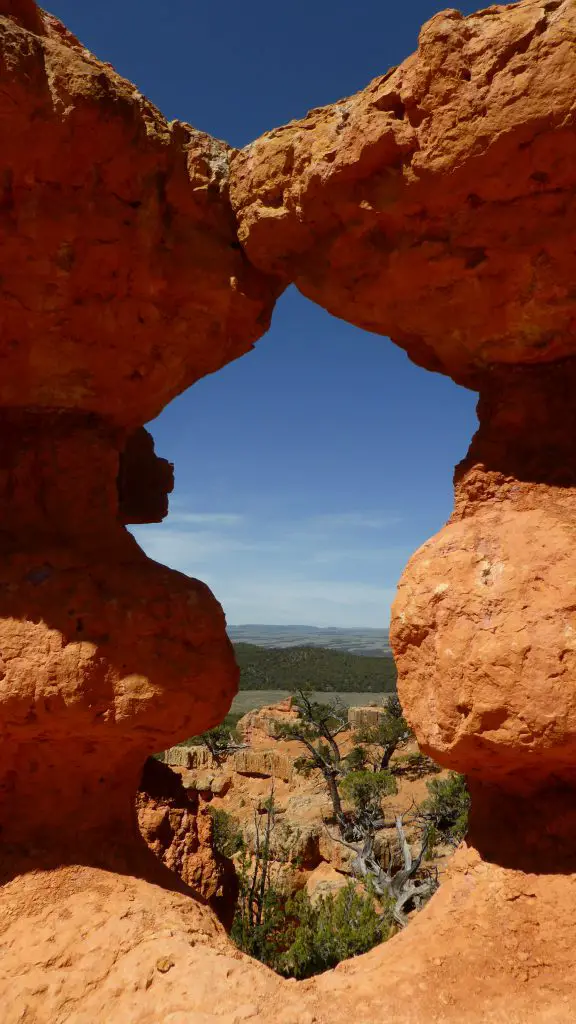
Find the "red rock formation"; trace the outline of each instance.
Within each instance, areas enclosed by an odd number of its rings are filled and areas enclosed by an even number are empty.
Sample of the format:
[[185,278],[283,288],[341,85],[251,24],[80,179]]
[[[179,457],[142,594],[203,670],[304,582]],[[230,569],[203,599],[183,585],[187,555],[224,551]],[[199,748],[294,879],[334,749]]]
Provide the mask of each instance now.
[[[131,1019],[139,990],[150,1005],[149,987],[172,988],[173,922],[182,908],[188,923],[175,944],[187,950],[198,935],[222,950],[227,942],[209,910],[190,898],[191,889],[148,851],[138,832],[134,802],[144,759],[151,753],[219,722],[231,703],[238,675],[221,608],[205,585],[148,560],[122,523],[161,519],[172,482],[170,467],[157,458],[139,427],[193,380],[247,350],[267,326],[274,290],[248,265],[239,248],[226,192],[227,147],[184,125],[170,124],[128,83],[93,58],[61,25],[30,2],[1,0],[0,7],[0,114],[3,139],[0,343],[3,371],[0,383],[0,832],[0,931],[3,953],[0,999],[4,1023]],[[187,871],[188,880],[206,888],[208,877]],[[135,881],[134,873],[157,883]]]
[[[423,28],[417,53],[361,93],[266,135],[240,154],[181,123],[168,124],[153,106],[30,0],[0,0],[0,114],[3,135],[0,378],[0,648],[1,1002],[5,1024],[152,1023],[345,1024],[434,1024],[573,1024],[575,751],[573,550],[576,480],[572,450],[575,336],[575,0],[526,0],[463,18],[456,10],[441,13]],[[385,946],[310,983],[289,985],[232,950],[210,912],[183,892],[176,875],[136,859],[134,796],[144,756],[221,720],[236,687],[236,670],[220,607],[204,585],[148,561],[122,524],[161,516],[172,478],[136,431],[184,387],[246,351],[267,326],[274,294],[290,280],[332,312],[398,341],[415,361],[481,390],[479,432],[456,478],[456,507],[450,524],[411,559],[394,608],[393,636],[406,712],[426,749],[446,765],[470,773],[474,807],[469,842],[455,857],[448,881],[410,928]],[[135,465],[147,467],[132,491]]]
[[572,355],[576,346],[573,283],[576,267],[573,239],[576,229],[576,140],[573,98],[576,85],[575,24],[572,0],[525,0],[507,7],[493,7],[464,18],[456,9],[441,12],[422,27],[417,53],[359,93],[264,135],[234,158],[231,196],[240,221],[239,235],[253,264],[295,282],[302,292],[334,314],[371,331],[388,335],[424,367],[444,372],[473,387],[491,365],[541,362]]
[[168,513],[168,495],[172,491],[174,482],[173,465],[166,460],[157,457],[154,450],[154,443],[150,434],[142,427],[127,437],[119,461],[119,469],[117,481],[119,501],[119,515],[122,522],[131,524],[161,522]]
[[237,672],[221,609],[205,585],[148,560],[122,523],[161,520],[172,485],[171,467],[157,457],[140,426],[192,381],[247,350],[268,324],[274,291],[267,279],[250,267],[239,248],[227,195],[228,147],[179,122],[167,123],[133,86],[97,60],[53,18],[27,2],[0,3],[0,113],[3,141],[0,349],[3,371],[0,383],[0,493],[2,505],[0,615],[0,825],[3,841],[81,848],[104,857],[107,844],[134,833],[133,801],[145,756],[219,722],[237,687]]
[[[50,15],[40,15],[32,2],[17,4],[18,22],[4,16],[13,12],[15,3],[2,2],[0,58],[0,124],[3,141],[3,174],[0,201],[3,243],[0,264],[3,287],[0,327],[3,372],[0,384],[0,407],[72,409],[96,414],[121,425],[137,427],[154,417],[172,398],[199,378],[247,351],[268,326],[274,293],[266,279],[249,266],[239,247],[226,191],[230,147],[178,121],[168,123],[132,84],[98,61]],[[42,25],[42,34],[35,34],[34,24]]]
[[213,850],[213,819],[208,806],[193,788],[185,789],[181,777],[166,765],[150,757],[145,765],[136,802],[139,829],[148,847],[169,869],[177,874],[194,893],[209,902],[225,925],[231,927],[238,890],[236,874],[233,864]]
[[299,717],[299,712],[292,704],[292,698],[290,697],[272,705],[268,705],[254,709],[245,714],[237,723],[236,730],[245,742],[252,746],[260,747],[264,744],[268,745],[271,738],[277,739],[281,736],[283,727],[294,723]]
[[404,699],[426,749],[450,766],[484,780],[503,782],[526,793],[550,777],[572,786],[576,780],[576,706],[572,683],[576,662],[576,621],[574,600],[576,507],[576,462],[573,451],[576,363],[564,362],[544,367],[499,371],[483,393],[479,405],[480,428],[467,457],[457,469],[455,510],[449,524],[413,557],[402,581],[395,607],[394,637]]
[[[62,841],[67,834],[76,846],[85,831],[107,828],[115,835],[130,826],[132,804],[144,758],[173,740],[175,730],[182,737],[214,725],[228,707],[236,688],[237,672],[225,635],[223,611],[204,585],[149,561],[118,519],[117,481],[120,440],[117,430],[87,415],[15,411],[3,412],[0,440],[0,488],[3,516],[0,552],[3,585],[0,589],[0,648],[2,655],[0,690],[0,822],[4,840]],[[34,814],[22,814],[21,807],[34,807]]]

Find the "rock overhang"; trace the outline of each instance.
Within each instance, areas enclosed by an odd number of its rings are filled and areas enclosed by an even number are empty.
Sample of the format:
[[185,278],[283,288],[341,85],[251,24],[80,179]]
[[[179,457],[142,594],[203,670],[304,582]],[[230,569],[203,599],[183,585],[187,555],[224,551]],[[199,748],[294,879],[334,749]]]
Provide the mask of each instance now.
[[477,390],[499,364],[535,364],[571,356],[576,352],[576,322],[574,318],[576,141],[573,100],[576,81],[574,0],[527,1],[505,7],[495,7],[464,18],[458,11],[442,11],[422,28],[417,53],[352,97],[310,112],[306,117],[264,135],[232,158],[231,198],[238,220],[240,238],[251,261],[263,271],[294,281],[305,295],[354,325],[391,337],[418,363]]

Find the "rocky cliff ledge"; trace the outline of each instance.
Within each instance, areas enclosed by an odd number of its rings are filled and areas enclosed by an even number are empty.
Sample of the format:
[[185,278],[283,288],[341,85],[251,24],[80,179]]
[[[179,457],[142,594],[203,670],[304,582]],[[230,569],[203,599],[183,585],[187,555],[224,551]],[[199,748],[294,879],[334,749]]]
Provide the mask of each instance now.
[[[152,104],[30,0],[0,0],[1,219],[0,378],[0,717],[1,941],[0,1000],[4,1024],[236,1024],[248,1020],[264,1024],[481,1024],[572,1024],[574,1019],[576,726],[574,561],[576,480],[572,438],[576,349],[576,129],[576,0],[525,0],[469,16],[446,10],[423,27],[417,52],[357,95],[268,134],[240,153],[180,122],[168,123]],[[172,476],[136,431],[185,387],[245,352],[267,328],[275,296],[290,281],[331,312],[396,341],[417,362],[480,391],[478,434],[456,475],[456,507],[450,524],[412,557],[398,591],[391,632],[404,708],[424,748],[443,764],[470,774],[473,799],[471,831],[441,889],[411,927],[384,946],[309,983],[285,983],[234,950],[214,915],[145,845],[136,828],[135,795],[145,757],[222,720],[236,689],[237,672],[219,604],[204,584],[148,561],[123,524],[161,518]]]

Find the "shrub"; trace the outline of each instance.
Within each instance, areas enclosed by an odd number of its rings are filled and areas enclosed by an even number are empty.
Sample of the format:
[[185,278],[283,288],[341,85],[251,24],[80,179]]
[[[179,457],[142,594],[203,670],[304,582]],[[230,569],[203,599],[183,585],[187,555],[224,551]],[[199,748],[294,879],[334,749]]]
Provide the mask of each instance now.
[[239,899],[231,931],[231,938],[241,950],[254,957],[274,970],[278,971],[283,952],[293,939],[294,924],[286,915],[286,898],[269,879],[264,879],[263,886],[261,872],[252,873],[250,858],[244,851],[239,877],[240,887]]
[[292,944],[280,959],[279,966],[281,973],[298,979],[307,978],[333,967],[343,960],[366,952],[389,936],[391,921],[390,914],[386,911],[378,913],[372,896],[359,893],[351,882],[337,894],[322,897],[313,905],[305,892],[297,894],[288,904],[286,912],[298,922]]
[[349,753],[344,758],[346,769],[351,772],[355,772],[363,770],[366,766],[368,761],[368,751],[361,745],[355,745]]
[[199,739],[205,745],[216,762],[219,762],[222,757],[226,755],[234,744],[235,738],[230,728],[223,723],[206,732],[200,735]]
[[443,770],[440,765],[427,755],[418,752],[412,754],[402,755],[398,757],[390,768],[394,775],[403,775],[410,779],[420,778],[426,775],[439,773]]
[[466,776],[452,772],[444,779],[434,779],[426,784],[430,795],[420,807],[420,811],[439,836],[448,842],[457,843],[463,839],[467,829],[470,798],[466,785]]
[[358,811],[364,811],[372,808],[379,807],[382,798],[397,793],[397,787],[396,782],[390,771],[383,771],[375,772],[367,770],[349,772],[341,782],[341,788],[343,795],[349,799]]
[[264,805],[264,811],[261,816],[255,811],[255,847],[253,857],[243,845],[241,850],[238,875],[239,887],[239,896],[230,936],[242,950],[273,969],[278,969],[280,956],[292,942],[293,923],[286,918],[285,907],[286,899],[275,884],[272,875],[271,843],[276,824],[276,811],[273,789]]
[[243,838],[238,826],[234,818],[224,810],[211,807],[209,808],[213,821],[213,845],[215,850],[223,856],[230,858],[242,849],[243,845]]

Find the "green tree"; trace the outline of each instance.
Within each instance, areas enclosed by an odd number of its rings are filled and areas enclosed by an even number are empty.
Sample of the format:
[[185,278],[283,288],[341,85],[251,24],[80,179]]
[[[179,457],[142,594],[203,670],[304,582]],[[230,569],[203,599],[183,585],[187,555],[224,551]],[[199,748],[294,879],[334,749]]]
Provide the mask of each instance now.
[[[392,701],[383,723],[387,729],[380,732],[377,759],[368,771],[366,767],[368,757],[361,748],[344,758],[337,738],[349,729],[346,710],[336,701],[327,705],[314,702],[308,691],[298,690],[293,703],[299,709],[299,718],[283,727],[282,736],[300,741],[306,750],[306,755],[296,761],[296,767],[306,773],[317,769],[324,776],[333,807],[334,816],[340,835],[330,837],[353,851],[352,871],[378,898],[391,902],[394,919],[402,928],[407,924],[407,912],[421,907],[437,887],[437,877],[423,864],[428,848],[429,823],[421,829],[419,853],[414,856],[405,834],[402,816],[395,818],[397,842],[394,852],[387,859],[387,864],[382,862],[381,845],[376,835],[387,826],[381,807],[382,798],[396,791],[396,784],[390,771],[379,767],[390,760],[389,748],[397,745],[410,735],[398,701]],[[345,793],[354,805],[351,813],[344,814],[341,793]]]
[[368,752],[363,746],[356,744],[345,757],[346,772],[355,772],[365,770],[368,763]]
[[353,804],[356,812],[363,815],[375,813],[379,819],[382,815],[381,800],[385,797],[397,793],[397,784],[391,772],[387,771],[374,772],[365,770],[351,772],[344,777],[341,784],[341,791]]
[[205,745],[216,762],[220,763],[227,753],[237,745],[237,741],[233,731],[230,727],[222,723],[212,729],[203,733],[199,737],[200,741]]
[[418,751],[400,756],[396,759],[392,769],[396,777],[403,776],[412,780],[439,773],[442,771],[441,766],[430,757]]
[[233,817],[223,809],[210,807],[209,810],[213,820],[213,843],[214,849],[224,857],[231,858],[243,849],[243,839],[239,826]]
[[356,762],[363,756],[365,764],[369,764],[376,773],[386,770],[395,751],[410,739],[412,733],[405,719],[399,699],[396,695],[392,695],[385,703],[377,724],[372,726],[363,726],[356,730],[355,737]]
[[434,828],[436,835],[448,842],[457,845],[464,837],[467,830],[470,799],[465,776],[451,771],[445,779],[435,779],[427,783],[427,788],[430,795],[420,806],[419,811],[422,818]]
[[284,738],[297,740],[306,748],[306,754],[295,762],[295,767],[305,775],[314,770],[320,771],[325,780],[332,805],[335,819],[341,825],[344,818],[339,787],[339,783],[346,770],[337,737],[349,730],[346,707],[337,699],[325,704],[313,701],[309,690],[300,689],[295,692],[293,706],[298,709],[299,715],[298,719],[282,727],[281,734]]

